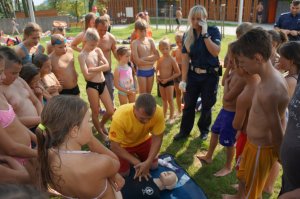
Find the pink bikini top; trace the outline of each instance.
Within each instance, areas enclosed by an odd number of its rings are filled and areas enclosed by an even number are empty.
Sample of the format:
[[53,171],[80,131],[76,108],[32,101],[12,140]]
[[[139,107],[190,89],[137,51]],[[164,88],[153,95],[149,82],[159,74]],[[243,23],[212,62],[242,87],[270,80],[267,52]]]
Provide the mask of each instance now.
[[9,104],[8,103],[9,109],[7,110],[0,110],[0,124],[2,128],[6,128],[7,127],[12,123],[15,118],[16,115],[11,105]]

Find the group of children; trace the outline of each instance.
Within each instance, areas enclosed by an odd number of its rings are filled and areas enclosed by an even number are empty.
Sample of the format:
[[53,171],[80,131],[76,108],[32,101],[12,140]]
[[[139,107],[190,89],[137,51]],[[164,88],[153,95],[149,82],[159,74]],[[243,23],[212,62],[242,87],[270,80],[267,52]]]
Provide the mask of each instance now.
[[237,195],[223,195],[223,198],[261,198],[262,192],[273,193],[275,182],[279,174],[280,167],[279,160],[279,151],[285,129],[287,116],[287,105],[295,90],[296,85],[299,72],[299,57],[294,50],[300,43],[292,42],[285,43],[287,40],[284,34],[272,30],[268,31],[254,27],[249,23],[243,23],[237,29],[237,36],[238,40],[229,45],[227,54],[224,63],[226,70],[223,76],[222,85],[224,86],[223,105],[211,129],[212,133],[209,148],[206,155],[197,157],[203,164],[211,164],[214,152],[218,143],[225,147],[226,151],[226,162],[223,168],[213,175],[220,177],[231,173],[232,169],[232,162],[235,154],[237,175],[239,182]]
[[[63,29],[55,28],[52,33],[50,42],[47,43],[47,51],[48,55],[44,54],[45,48],[39,44],[41,29],[37,23],[28,23],[24,30],[24,39],[21,44],[14,49],[4,47],[0,49],[1,67],[0,95],[1,99],[1,126],[0,131],[9,134],[9,138],[26,148],[25,152],[18,152],[12,156],[21,156],[15,159],[24,166],[32,176],[37,169],[40,179],[29,178],[26,170],[20,170],[19,176],[8,182],[25,182],[32,181],[44,189],[51,187],[67,197],[71,196],[82,197],[120,198],[118,190],[123,186],[125,180],[117,174],[119,163],[117,157],[100,143],[92,134],[88,123],[90,115],[86,103],[79,98],[80,92],[78,84],[78,75],[75,69],[73,50],[67,42]],[[132,42],[131,48],[124,46],[120,46],[113,52],[118,62],[114,72],[115,78],[112,82],[118,90],[120,105],[134,102],[137,93],[151,93],[155,71],[162,97],[165,117],[169,103],[170,107],[170,123],[174,123],[174,109],[173,100],[174,80],[181,76],[177,61],[180,65],[181,53],[181,46],[174,52],[174,58],[171,57],[171,48],[170,43],[166,38],[159,42],[159,46],[162,56],[157,51],[153,39],[146,37],[145,31],[148,26],[146,22],[140,19],[134,24],[138,38]],[[78,57],[81,72],[86,82],[86,91],[90,106],[93,125],[105,141],[107,137],[107,131],[105,125],[114,113],[114,104],[105,82],[110,80],[105,78],[104,72],[111,70],[111,65],[98,43],[102,38],[98,30],[92,25],[83,32],[82,40],[83,44]],[[89,175],[83,175],[82,173],[64,166],[58,170],[52,168],[59,166],[62,161],[66,165],[74,165],[74,163],[82,165],[90,165],[86,170]],[[99,122],[100,99],[106,110]],[[78,189],[77,182],[73,178],[84,179],[82,189]],[[6,165],[17,164],[13,159],[4,157]],[[81,151],[81,147],[87,144],[91,152]],[[181,45],[182,35],[181,33],[176,36],[177,43]],[[100,185],[92,190],[86,191],[90,184]],[[38,156],[30,147],[38,146]],[[77,161],[82,158],[82,153],[86,157],[81,164]],[[32,157],[38,157],[36,161],[27,161]],[[102,168],[97,167],[97,160],[101,162]],[[181,112],[181,98],[177,109]],[[90,20],[98,21],[91,14]],[[60,181],[60,175],[64,175],[64,181]],[[8,176],[12,176],[13,171],[9,170]],[[5,166],[0,165],[0,169],[6,169]],[[157,68],[153,67],[157,61]],[[22,175],[25,180],[20,180]],[[176,81],[177,89],[179,81]],[[135,73],[138,78],[136,82]],[[101,173],[96,174],[96,170]],[[133,60],[131,60],[131,51]]]
[[[68,44],[63,31],[55,30],[47,47],[49,55],[43,54],[45,49],[39,45],[41,29],[37,24],[29,23],[24,29],[24,41],[14,50],[7,48],[0,48],[0,112],[0,130],[10,135],[8,137],[27,149],[14,155],[19,163],[26,165],[28,162],[23,158],[36,157],[36,153],[30,148],[31,144],[38,144],[38,159],[36,163],[29,164],[28,169],[31,173],[37,168],[41,177],[40,186],[47,190],[48,185],[67,197],[83,197],[120,198],[118,191],[124,184],[124,180],[117,172],[120,166],[116,155],[102,145],[92,134],[88,123],[90,114],[86,103],[79,98],[78,75],[75,69],[73,50]],[[278,173],[279,163],[277,163],[280,145],[285,126],[286,106],[296,87],[300,61],[293,47],[300,44],[291,42],[281,45],[285,38],[279,32],[254,29],[250,23],[244,23],[237,28],[238,40],[230,44],[225,61],[226,70],[222,82],[224,86],[223,105],[213,126],[209,149],[205,156],[198,156],[199,160],[205,163],[212,163],[213,154],[218,143],[226,147],[226,165],[214,176],[225,176],[231,172],[236,142],[237,176],[240,182],[238,196],[223,196],[227,198],[259,198],[263,190],[271,191]],[[123,46],[116,48],[114,54],[118,62],[114,72],[114,80],[105,78],[104,72],[111,70],[111,64],[98,44],[102,37],[94,26],[97,21],[93,15],[89,15],[88,27],[72,47],[83,41],[82,48],[76,48],[80,53],[78,57],[81,72],[86,82],[86,90],[91,110],[92,122],[104,140],[108,138],[105,125],[114,113],[114,104],[105,81],[111,81],[117,89],[120,104],[133,103],[138,93],[151,93],[155,74],[162,100],[164,116],[166,120],[168,107],[170,107],[169,123],[173,124],[175,119],[173,99],[173,93],[175,87],[178,114],[181,115],[181,93],[179,86],[181,71],[181,56],[183,35],[180,31],[175,37],[177,49],[171,53],[170,40],[163,38],[158,45],[159,53],[152,38],[147,37],[148,23],[142,19],[135,21],[135,30],[137,37],[129,47]],[[100,99],[106,110],[99,122]],[[81,151],[81,147],[87,144],[91,151]],[[286,72],[285,81],[277,70]],[[82,166],[85,166],[87,174],[80,173]],[[10,166],[10,160],[5,162]],[[59,178],[64,175],[63,181]],[[89,186],[91,183],[98,186]]]

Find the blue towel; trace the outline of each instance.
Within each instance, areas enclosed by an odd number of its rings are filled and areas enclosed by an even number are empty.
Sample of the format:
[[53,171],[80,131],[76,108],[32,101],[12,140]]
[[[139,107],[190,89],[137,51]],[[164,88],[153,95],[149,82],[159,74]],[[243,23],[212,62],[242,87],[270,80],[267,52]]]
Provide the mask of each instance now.
[[[174,172],[177,174],[178,180],[176,187],[172,190],[164,190],[160,192],[160,195],[161,199],[205,199],[207,198],[204,192],[188,174],[187,172],[176,163],[172,155],[168,154],[164,154],[159,156],[160,159],[164,159],[169,157],[171,159],[170,163],[177,168],[179,168]],[[168,171],[172,170],[163,166],[159,166],[157,170],[150,171],[153,178],[155,178],[159,177],[160,173],[164,171]]]

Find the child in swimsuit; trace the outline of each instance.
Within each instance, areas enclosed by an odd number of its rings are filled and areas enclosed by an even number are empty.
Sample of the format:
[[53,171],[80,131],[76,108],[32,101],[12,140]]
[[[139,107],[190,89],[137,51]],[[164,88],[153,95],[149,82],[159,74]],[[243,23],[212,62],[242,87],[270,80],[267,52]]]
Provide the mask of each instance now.
[[[177,45],[177,49],[172,52],[172,57],[174,57],[179,67],[179,68],[181,72],[182,58],[182,42],[183,32],[178,32],[177,34],[176,32],[175,40]],[[176,97],[177,109],[177,116],[181,116],[182,110],[181,110],[182,108],[181,103],[182,105],[182,94],[180,89],[179,88],[179,84],[181,80],[181,74],[180,76],[174,79],[174,85]]]
[[[36,156],[36,151],[32,150],[29,146],[30,146],[30,141],[32,140],[36,142],[36,138],[34,134],[27,129],[20,121],[16,115],[13,107],[9,104],[4,95],[0,92],[0,131],[1,137],[0,150],[0,154],[3,154],[13,156],[19,163],[23,164],[26,159],[23,158],[30,158]],[[5,64],[8,62],[5,60],[5,56],[6,55],[2,56],[3,50],[14,51],[6,47],[0,49],[0,87],[6,78],[4,71]],[[13,62],[13,58],[9,63]]]
[[135,101],[136,91],[136,83],[133,75],[133,71],[131,67],[128,64],[130,57],[130,49],[126,47],[122,46],[117,49],[117,54],[119,62],[119,66],[115,69],[114,76],[114,85],[118,90],[118,95],[120,103],[120,105],[128,103],[132,103]]
[[32,61],[32,55],[35,54],[43,53],[45,51],[44,47],[40,44],[39,43],[40,39],[40,35],[42,31],[41,27],[37,24],[32,22],[30,22],[25,26],[24,31],[24,41],[18,45],[16,49],[15,50],[18,55],[21,59],[22,60],[22,64],[29,63],[27,62],[31,63]]
[[60,83],[54,73],[51,72],[52,70],[51,62],[48,56],[44,54],[39,54],[33,57],[33,64],[39,68],[40,72],[41,81],[43,86],[51,96],[54,96],[59,95],[59,92],[62,91],[62,87]]
[[162,54],[162,55],[157,62],[157,66],[156,70],[157,74],[157,81],[159,84],[159,90],[162,98],[163,104],[164,117],[166,118],[166,117],[168,106],[170,106],[170,112],[169,123],[172,124],[174,123],[174,105],[173,101],[174,83],[174,78],[175,78],[179,77],[181,73],[177,63],[174,58],[171,57],[170,52],[170,45],[169,40],[165,39],[164,39],[159,42],[159,49]]
[[[38,139],[38,158],[37,163],[38,173],[41,180],[39,182],[41,187],[46,190],[51,188],[62,194],[64,198],[89,198],[116,199],[121,197],[119,191],[124,184],[124,179],[117,173],[120,165],[117,156],[105,147],[93,136],[89,122],[90,115],[87,104],[81,99],[74,96],[60,95],[52,98],[45,106],[42,113],[41,122],[36,131]],[[81,151],[82,145],[87,145],[91,151]]]
[[159,57],[159,53],[156,49],[155,44],[153,39],[146,37],[146,33],[147,23],[144,19],[140,19],[135,22],[135,31],[136,29],[138,36],[139,34],[139,38],[133,41],[131,46],[132,48],[132,55],[134,63],[137,65],[137,76],[139,88],[140,93],[147,93],[151,94],[154,78],[154,68],[153,66]]
[[[96,47],[99,40],[99,36],[97,31],[93,28],[89,28],[86,32],[84,38],[86,42],[78,58],[80,65],[82,73],[87,83],[86,86],[86,90],[90,104],[92,112],[92,120],[95,127],[99,133],[101,133],[103,139],[107,139],[107,131],[104,126],[106,122],[110,119],[114,111],[113,103],[105,83],[105,78],[103,72],[109,69],[109,64],[102,51],[100,48]],[[98,118],[100,105],[99,105],[100,98],[103,103],[106,109],[106,111],[102,118],[100,123]]]

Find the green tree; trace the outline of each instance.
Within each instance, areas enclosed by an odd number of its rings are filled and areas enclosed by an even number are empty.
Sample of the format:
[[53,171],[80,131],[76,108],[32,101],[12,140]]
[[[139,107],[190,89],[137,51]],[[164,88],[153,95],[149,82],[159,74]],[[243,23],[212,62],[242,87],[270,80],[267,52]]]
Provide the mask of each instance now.
[[11,1],[4,0],[0,0],[0,2],[1,10],[4,15],[4,17],[9,18],[13,17],[14,15],[12,3]]

